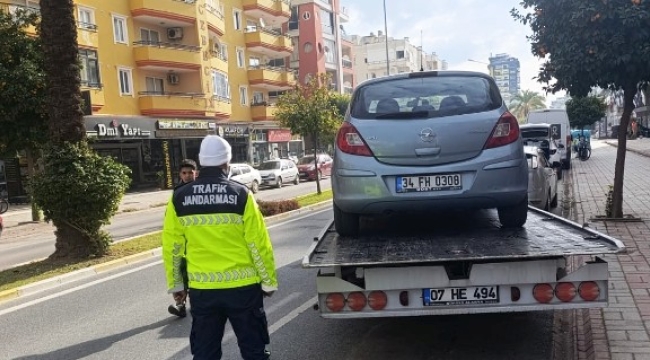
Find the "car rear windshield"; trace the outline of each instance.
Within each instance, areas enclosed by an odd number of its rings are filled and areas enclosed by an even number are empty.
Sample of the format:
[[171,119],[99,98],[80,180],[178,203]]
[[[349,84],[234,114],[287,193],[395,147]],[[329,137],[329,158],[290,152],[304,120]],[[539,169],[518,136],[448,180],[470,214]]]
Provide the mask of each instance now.
[[522,138],[548,138],[549,136],[549,130],[547,129],[534,129],[526,130],[522,129],[521,132],[522,134]]
[[314,157],[312,156],[308,157],[304,157],[299,160],[298,165],[313,164],[314,162]]
[[351,116],[360,119],[400,119],[440,117],[483,112],[499,108],[503,102],[495,84],[484,77],[462,76],[431,76],[427,77],[403,78],[378,82],[359,87],[354,97],[351,108]]

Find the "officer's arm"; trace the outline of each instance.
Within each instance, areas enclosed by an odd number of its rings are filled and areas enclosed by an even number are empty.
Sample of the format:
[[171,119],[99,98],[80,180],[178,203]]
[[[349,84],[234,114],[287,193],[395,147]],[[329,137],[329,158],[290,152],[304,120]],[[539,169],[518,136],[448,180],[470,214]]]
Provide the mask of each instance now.
[[278,287],[273,250],[271,242],[264,219],[252,194],[249,191],[243,218],[244,222],[245,232],[244,236],[249,250],[257,271],[262,281],[262,287],[265,292],[269,292],[276,291]]
[[162,238],[162,251],[167,283],[168,291],[170,293],[176,292],[184,290],[183,280],[181,270],[181,262],[185,249],[185,240],[182,227],[176,213],[172,198],[168,204],[165,213]]

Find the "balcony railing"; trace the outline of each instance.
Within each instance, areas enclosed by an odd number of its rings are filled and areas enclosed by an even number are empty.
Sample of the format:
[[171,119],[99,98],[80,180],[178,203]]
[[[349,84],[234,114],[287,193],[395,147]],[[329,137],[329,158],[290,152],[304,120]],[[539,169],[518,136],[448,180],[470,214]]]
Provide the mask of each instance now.
[[344,68],[346,68],[351,69],[353,64],[352,65],[352,61],[344,59],[342,59],[342,64]]
[[221,19],[224,19],[224,15],[221,9],[206,4],[205,7],[206,10],[216,16]]
[[205,97],[205,93],[187,92],[175,92],[155,91],[148,90],[150,91],[142,91],[138,92],[138,95],[145,96],[165,96],[186,97],[196,98],[195,97],[201,98]]
[[89,31],[96,32],[98,28],[99,27],[95,24],[82,22],[78,22],[78,27],[81,29]]
[[101,89],[103,88],[103,84],[98,82],[94,82],[86,80],[81,80],[81,86],[84,87],[97,89]]
[[213,99],[216,101],[220,102],[227,103],[229,104],[231,101],[232,100],[228,97],[223,96],[219,95],[213,95]]
[[140,41],[133,42],[133,45],[137,45],[160,48],[171,49],[186,51],[195,52],[199,52],[201,48],[200,46],[182,44],[172,43],[161,42],[142,40]]
[[251,26],[246,28],[246,33],[256,33],[258,32],[267,34],[275,36],[282,36],[291,39],[290,35],[284,34],[280,30],[266,27],[263,27]]

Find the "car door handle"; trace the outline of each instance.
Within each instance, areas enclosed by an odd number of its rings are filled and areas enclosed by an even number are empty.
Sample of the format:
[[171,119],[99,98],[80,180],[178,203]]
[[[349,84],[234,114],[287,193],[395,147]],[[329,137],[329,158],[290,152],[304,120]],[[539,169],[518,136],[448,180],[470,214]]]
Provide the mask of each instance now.
[[441,148],[439,147],[434,147],[432,148],[421,148],[415,149],[415,152],[417,156],[435,156],[440,154]]

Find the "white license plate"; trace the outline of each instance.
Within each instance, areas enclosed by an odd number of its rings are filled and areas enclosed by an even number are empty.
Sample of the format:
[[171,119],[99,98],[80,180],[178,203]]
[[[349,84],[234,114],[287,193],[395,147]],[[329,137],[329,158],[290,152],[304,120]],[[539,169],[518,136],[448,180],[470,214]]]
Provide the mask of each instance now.
[[396,192],[400,193],[409,192],[426,192],[435,191],[458,190],[462,190],[462,176],[459,174],[447,174],[443,175],[434,175],[412,176],[398,176],[396,179]]
[[471,287],[449,288],[427,289],[423,289],[423,300],[424,306],[446,306],[461,305],[484,304],[494,304],[499,303],[499,286],[485,286],[483,287]]

